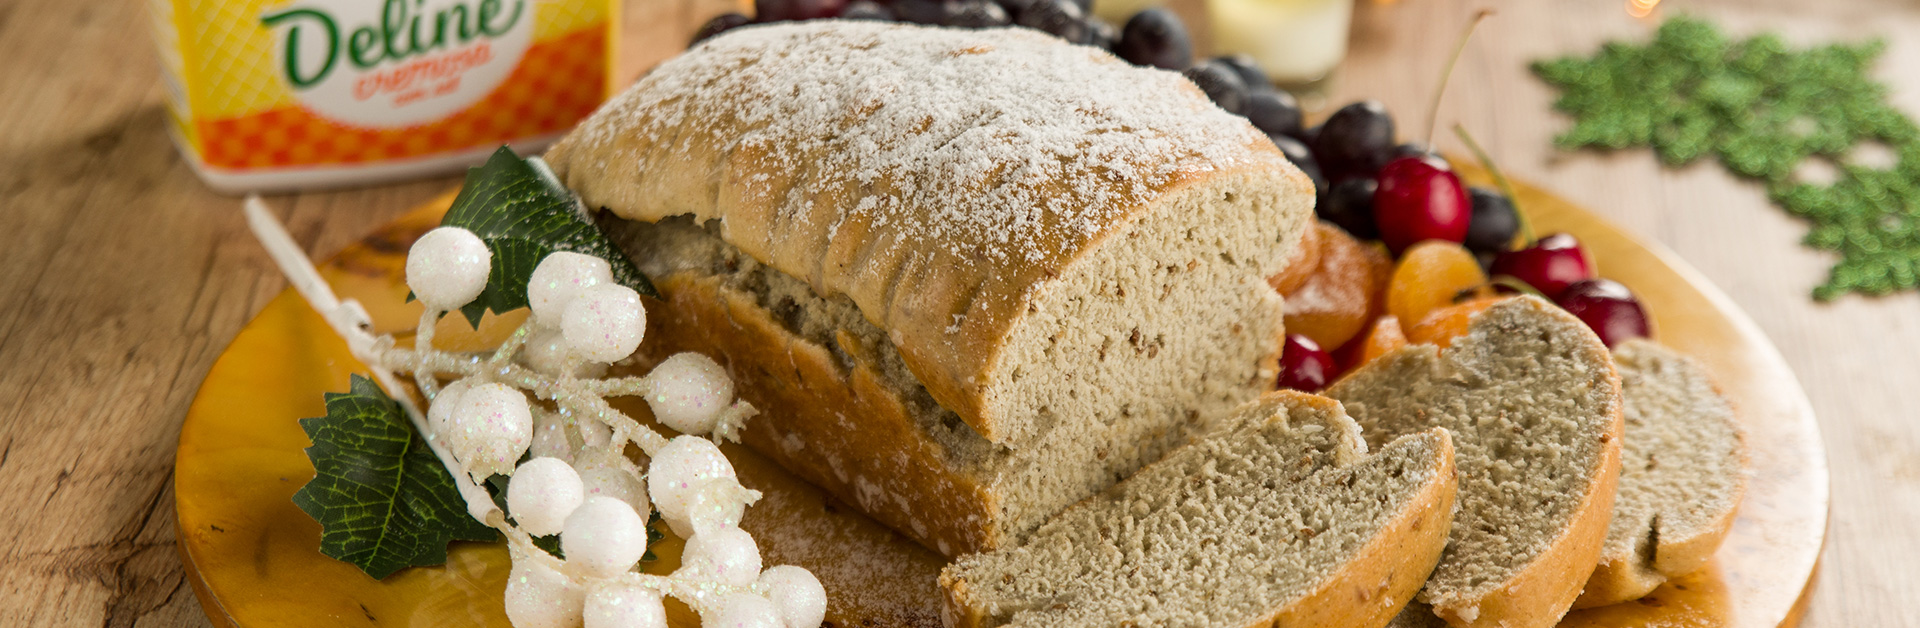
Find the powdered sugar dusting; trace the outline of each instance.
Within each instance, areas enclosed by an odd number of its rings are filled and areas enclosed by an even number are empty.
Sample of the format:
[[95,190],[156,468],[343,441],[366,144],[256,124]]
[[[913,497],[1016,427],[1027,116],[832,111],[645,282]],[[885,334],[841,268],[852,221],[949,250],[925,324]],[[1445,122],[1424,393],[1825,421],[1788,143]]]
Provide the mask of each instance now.
[[619,156],[639,160],[668,158],[700,146],[725,145],[733,158],[755,160],[752,176],[731,180],[744,197],[774,201],[778,222],[816,226],[833,239],[851,219],[892,234],[898,246],[939,242],[954,263],[1037,261],[1082,244],[1183,176],[1280,159],[1277,154],[1249,149],[1265,139],[1245,121],[1214,107],[1177,73],[1133,67],[1095,48],[1071,45],[1027,29],[958,30],[891,24],[829,20],[738,28],[665,63],[590,119],[570,140],[589,150],[614,141],[614,134],[643,134],[652,145],[671,142],[670,149]]

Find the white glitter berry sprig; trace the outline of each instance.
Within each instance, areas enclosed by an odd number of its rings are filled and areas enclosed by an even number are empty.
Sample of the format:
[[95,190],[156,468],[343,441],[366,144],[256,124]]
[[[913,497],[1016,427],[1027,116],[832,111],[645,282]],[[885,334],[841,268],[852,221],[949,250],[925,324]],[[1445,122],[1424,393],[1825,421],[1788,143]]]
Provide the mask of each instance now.
[[[815,576],[798,566],[765,568],[754,539],[737,524],[760,493],[742,486],[715,440],[733,438],[756,409],[735,397],[725,370],[707,356],[689,353],[671,356],[642,377],[603,378],[607,365],[630,358],[644,337],[646,314],[638,294],[614,281],[607,260],[570,252],[551,253],[536,266],[528,285],[530,317],[495,350],[481,353],[448,352],[433,348],[433,329],[440,317],[471,302],[485,290],[491,270],[491,252],[479,236],[458,227],[438,227],[417,240],[407,257],[406,282],[425,307],[412,348],[398,347],[392,336],[371,334],[371,319],[357,301],[337,299],[305,255],[255,196],[245,203],[250,225],[291,282],[402,406],[461,491],[471,516],[504,534],[513,562],[504,605],[515,628],[666,627],[663,599],[675,597],[696,610],[706,625],[763,628],[815,628],[824,618],[825,593]],[[646,521],[655,510],[686,543],[681,568],[666,577],[633,571],[647,549]],[[611,407],[606,397],[642,396],[659,422],[683,434],[670,439]],[[509,476],[503,512],[480,483],[494,474]],[[424,414],[401,386],[396,373],[410,373],[430,404]],[[534,545],[534,537],[558,534],[563,560]],[[630,442],[647,455],[646,473],[622,453]]]

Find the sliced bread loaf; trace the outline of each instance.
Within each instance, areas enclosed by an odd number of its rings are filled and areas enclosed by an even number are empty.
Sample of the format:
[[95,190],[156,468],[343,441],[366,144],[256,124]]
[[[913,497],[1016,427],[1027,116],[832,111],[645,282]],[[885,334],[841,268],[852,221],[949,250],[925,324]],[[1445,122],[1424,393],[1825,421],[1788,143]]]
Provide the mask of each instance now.
[[1065,511],[1035,532],[1023,547],[961,557],[942,572],[941,584],[949,596],[944,617],[949,628],[974,628],[1003,625],[1060,627],[1169,626],[1240,628],[1275,626],[1326,626],[1378,628],[1415,594],[1439,557],[1452,516],[1455,486],[1451,440],[1443,429],[1409,434],[1368,455],[1357,425],[1330,399],[1284,390],[1270,394],[1240,410],[1225,427],[1179,449],[1120,484]]
[[1516,297],[1494,305],[1473,318],[1466,333],[1443,350],[1431,345],[1412,345],[1373,360],[1328,388],[1327,395],[1342,401],[1372,443],[1383,443],[1405,434],[1442,426],[1452,433],[1458,451],[1459,507],[1447,551],[1419,597],[1451,625],[1514,628],[1552,626],[1569,608],[1596,564],[1612,510],[1620,463],[1622,404],[1619,379],[1607,349],[1581,321],[1540,298]]
[[1621,344],[1613,351],[1622,382],[1625,416],[1623,466],[1613,517],[1599,564],[1574,607],[1600,606],[1643,597],[1671,578],[1703,568],[1730,528],[1745,487],[1745,446],[1730,403],[1717,392],[1702,366],[1675,351],[1649,340],[1633,340]]
[[[746,26],[712,38],[653,70],[557,144],[547,156],[560,180],[622,228],[626,251],[654,276],[667,303],[649,305],[649,348],[699,350],[726,363],[744,399],[774,411],[748,425],[745,442],[877,519],[949,556],[1007,545],[1068,505],[1105,488],[1184,441],[1192,427],[1227,412],[1272,387],[1282,335],[1283,303],[1264,278],[1280,271],[1311,214],[1313,185],[1250,122],[1219,109],[1178,73],[1132,66],[1102,51],[1024,29],[963,30],[836,20]],[[703,239],[683,247],[678,244],[674,229]]]

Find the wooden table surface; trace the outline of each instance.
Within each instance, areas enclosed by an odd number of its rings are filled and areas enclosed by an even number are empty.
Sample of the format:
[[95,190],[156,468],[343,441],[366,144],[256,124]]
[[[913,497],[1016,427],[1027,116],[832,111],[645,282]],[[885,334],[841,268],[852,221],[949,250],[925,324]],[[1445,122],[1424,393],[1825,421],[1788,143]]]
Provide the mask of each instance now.
[[[181,419],[208,367],[247,320],[286,285],[245,229],[237,199],[209,192],[176,153],[165,132],[161,89],[143,4],[135,1],[0,0],[0,269],[0,463],[0,526],[12,539],[0,547],[0,625],[205,626],[206,622],[175,556],[170,474]],[[1832,531],[1806,626],[1920,626],[1912,601],[1920,583],[1920,413],[1910,401],[1920,377],[1920,294],[1813,304],[1807,292],[1824,277],[1830,259],[1797,245],[1806,228],[1766,203],[1761,188],[1732,179],[1714,164],[1664,171],[1645,150],[1609,155],[1556,152],[1549,140],[1568,123],[1548,109],[1553,93],[1524,69],[1532,58],[1590,51],[1606,39],[1647,37],[1655,23],[1628,17],[1620,0],[1408,1],[1376,6],[1364,0],[1355,15],[1353,49],[1330,89],[1335,104],[1363,96],[1381,99],[1403,122],[1403,135],[1416,137],[1445,52],[1474,7],[1497,7],[1463,58],[1439,116],[1466,124],[1511,174],[1556,191],[1674,249],[1732,296],[1772,338],[1799,376],[1821,419],[1833,473]],[[1890,41],[1879,71],[1902,109],[1920,115],[1920,2],[1771,0],[1667,1],[1659,10],[1708,16],[1736,33],[1775,29],[1797,44],[1878,36]],[[271,197],[295,236],[313,255],[326,256],[457,182],[447,177],[373,188]],[[627,0],[622,67],[633,74],[679,49],[696,24],[729,6],[727,0]],[[1203,32],[1194,0],[1182,0],[1190,23]],[[1440,148],[1460,153],[1458,142],[1441,137]]]

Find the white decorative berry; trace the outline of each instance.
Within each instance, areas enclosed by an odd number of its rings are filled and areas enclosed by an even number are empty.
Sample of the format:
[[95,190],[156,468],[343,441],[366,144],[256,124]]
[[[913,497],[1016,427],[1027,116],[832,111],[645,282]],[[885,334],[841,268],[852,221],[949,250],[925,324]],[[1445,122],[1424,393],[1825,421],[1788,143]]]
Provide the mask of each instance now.
[[695,535],[687,540],[682,556],[681,573],[689,574],[699,578],[743,586],[752,584],[761,574],[762,558],[755,542],[750,534],[736,527],[723,529],[708,533]]
[[564,338],[573,351],[574,355],[598,362],[613,362],[627,357],[638,347],[644,335],[646,318],[639,296],[634,290],[618,284],[603,284],[584,289],[567,305],[561,325]]
[[594,286],[613,283],[610,264],[605,260],[595,256],[563,251],[550,254],[539,263],[531,274],[528,286],[528,297],[533,316],[544,326],[558,326],[568,305],[581,291]]
[[600,448],[583,453],[577,462],[577,469],[580,475],[586,496],[598,495],[615,498],[625,502],[644,517],[652,512],[646,485],[639,478],[638,468],[621,453],[607,448]]
[[473,386],[461,395],[453,417],[453,429],[447,443],[468,474],[478,479],[494,474],[510,474],[518,460],[529,448],[533,431],[531,411],[523,392],[500,383],[485,383]]
[[521,555],[515,549],[504,599],[505,612],[514,628],[574,628],[580,626],[584,600],[584,590],[563,574],[540,561]]
[[759,576],[758,583],[766,588],[768,597],[778,609],[787,628],[818,628],[824,619],[826,604],[826,595],[823,587],[815,576],[804,568],[788,565],[769,568]]
[[625,502],[605,496],[589,496],[567,517],[561,537],[561,548],[567,559],[567,567],[579,574],[596,577],[612,577],[629,571],[644,554],[647,547],[645,521]]
[[784,628],[783,620],[773,602],[762,596],[750,593],[738,592],[725,595],[713,606],[711,611],[702,617],[703,628]]
[[737,527],[744,514],[746,506],[745,489],[733,478],[716,478],[700,482],[692,493],[687,506],[685,516],[694,535],[704,535],[718,530]]
[[675,533],[683,537],[693,536],[694,531],[689,515],[693,495],[702,482],[716,478],[737,479],[731,464],[712,442],[701,437],[684,435],[674,438],[654,453],[648,472],[648,489],[656,507]]
[[484,290],[491,267],[491,252],[480,238],[471,232],[458,227],[439,227],[426,233],[411,246],[406,265],[406,279],[416,298],[428,307],[437,310],[453,310],[469,303]]
[[522,362],[528,367],[539,373],[550,375],[559,375],[569,361],[570,348],[558,329],[545,329],[531,333],[520,357]]
[[547,536],[561,533],[568,516],[583,502],[584,492],[581,479],[574,469],[565,462],[554,458],[538,457],[521,464],[512,475],[507,491],[508,510],[521,530],[535,536]]
[[554,458],[572,464],[575,446],[575,430],[571,416],[564,412],[550,412],[534,407],[534,433],[528,452],[534,457]]
[[584,628],[664,628],[668,626],[662,597],[658,592],[640,585],[615,581],[603,584],[593,589],[586,597],[584,612]]
[[612,437],[612,429],[600,421],[576,416],[574,420],[576,430],[580,435],[583,447],[592,448],[605,448],[610,444]]
[[428,409],[428,421],[431,439],[445,443],[454,430],[454,417],[457,411],[460,398],[471,386],[474,380],[464,378],[450,383],[442,388],[432,401]]
[[651,388],[645,398],[657,420],[669,427],[685,434],[704,435],[711,432],[720,413],[730,405],[734,394],[732,382],[724,369],[709,357],[697,353],[685,352],[673,355],[658,365],[647,376]]

